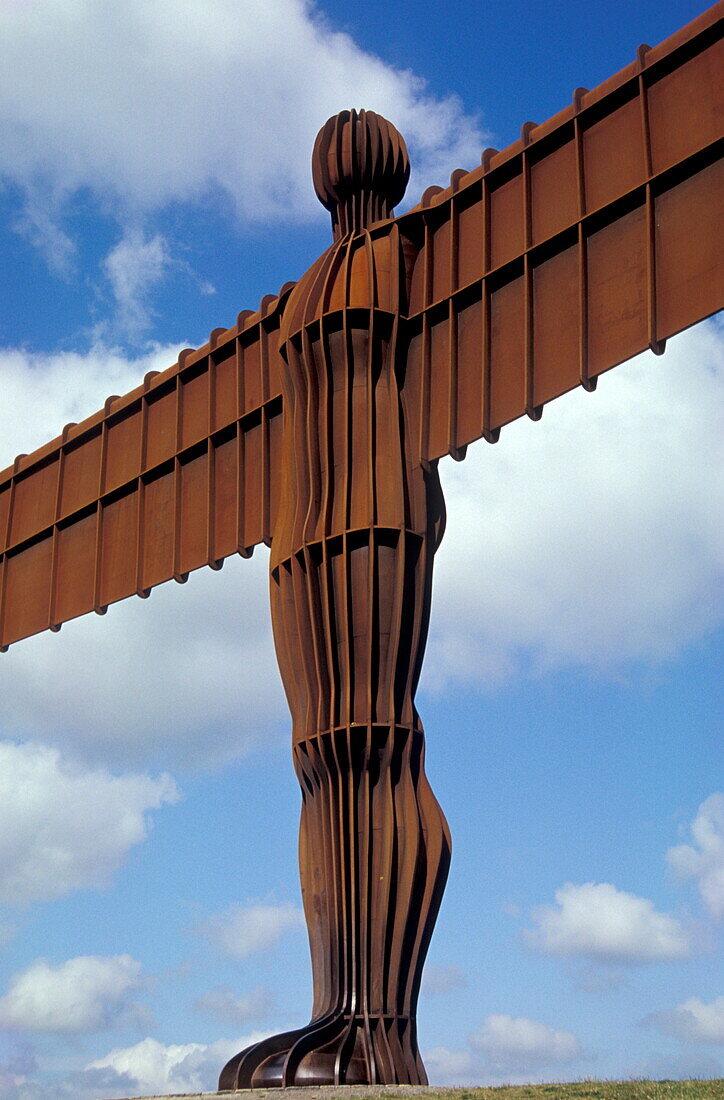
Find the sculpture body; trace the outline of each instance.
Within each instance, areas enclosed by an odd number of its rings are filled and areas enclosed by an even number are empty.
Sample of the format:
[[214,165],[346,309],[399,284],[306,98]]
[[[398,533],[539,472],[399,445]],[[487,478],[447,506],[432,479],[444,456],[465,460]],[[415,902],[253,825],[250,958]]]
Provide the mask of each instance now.
[[[332,246],[293,289],[280,327],[285,416],[281,500],[272,542],[270,587],[275,646],[293,721],[294,764],[301,787],[300,868],[314,979],[313,1020],[307,1028],[262,1042],[232,1061],[221,1074],[220,1087],[380,1082],[427,1083],[417,1046],[415,1015],[424,958],[447,875],[451,845],[447,825],[424,773],[424,736],[414,699],[426,642],[434,555],[443,530],[443,503],[436,469],[426,471],[411,449],[398,379],[397,329],[411,272],[398,232],[376,241],[365,231],[375,197],[384,207],[385,189],[406,184],[404,143],[387,122],[370,113],[343,113],[330,132],[334,158],[343,146],[333,188],[350,196]],[[395,141],[399,151],[398,164],[384,159]]]

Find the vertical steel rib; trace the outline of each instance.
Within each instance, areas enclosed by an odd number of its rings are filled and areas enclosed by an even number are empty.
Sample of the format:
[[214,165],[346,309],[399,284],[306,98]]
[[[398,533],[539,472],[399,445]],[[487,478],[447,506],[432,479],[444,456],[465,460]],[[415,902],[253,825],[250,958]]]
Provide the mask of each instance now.
[[53,510],[54,520],[52,530],[51,564],[50,569],[48,600],[47,626],[52,631],[60,630],[60,625],[55,623],[55,607],[57,587],[58,553],[59,533],[58,522],[60,515],[60,510],[63,486],[63,475],[66,450],[64,442],[58,453],[58,467],[56,478],[55,496]]
[[651,47],[642,44],[636,52],[640,70],[638,78],[638,92],[640,104],[642,136],[646,180],[645,193],[646,215],[646,268],[647,290],[647,335],[649,348],[658,356],[664,353],[666,340],[657,340],[656,301],[656,243],[655,198],[653,194],[651,181],[653,174],[650,122],[648,104],[647,83],[645,73],[645,58]]
[[579,293],[578,310],[578,330],[579,378],[580,385],[588,392],[595,391],[598,378],[589,376],[588,327],[589,294],[588,289],[588,253],[586,227],[585,222],[587,211],[583,130],[580,117],[581,99],[586,90],[578,87],[574,93],[573,101],[576,114],[574,118],[574,135],[576,166],[577,211],[578,215],[577,238],[578,282]]

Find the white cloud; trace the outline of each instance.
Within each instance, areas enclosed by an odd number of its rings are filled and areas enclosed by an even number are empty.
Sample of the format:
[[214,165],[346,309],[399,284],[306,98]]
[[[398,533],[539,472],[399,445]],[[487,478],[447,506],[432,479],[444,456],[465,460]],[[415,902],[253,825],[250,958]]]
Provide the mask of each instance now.
[[68,194],[84,186],[101,196],[106,210],[143,210],[218,192],[231,198],[242,216],[257,219],[306,216],[317,206],[309,184],[309,156],[314,136],[327,117],[348,106],[376,109],[396,122],[415,150],[417,176],[411,194],[430,182],[444,183],[453,167],[475,167],[484,141],[476,120],[466,116],[456,97],[436,98],[427,94],[424,83],[408,71],[400,72],[358,47],[348,35],[335,32],[308,0],[189,0],[180,8],[167,0],[132,0],[120,6],[109,0],[70,0],[59,7],[53,0],[39,0],[31,5],[3,5],[0,9],[0,173],[23,185]]
[[146,839],[149,812],[177,799],[176,786],[168,775],[153,780],[150,776],[130,774],[115,776],[103,769],[89,770],[64,760],[57,750],[40,745],[0,742],[0,900],[15,905],[58,897],[78,888],[103,886],[128,855],[131,848]]
[[684,844],[669,848],[667,858],[672,867],[681,875],[694,877],[699,880],[699,890],[706,906],[713,917],[720,919],[724,918],[724,793],[714,793],[701,804],[691,827],[692,845]]
[[554,1029],[542,1023],[521,1017],[514,1018],[507,1015],[488,1015],[481,1028],[469,1039],[473,1048],[483,1052],[492,1068],[522,1070],[540,1065],[570,1062],[580,1055],[581,1051],[579,1040],[573,1033]]
[[688,1043],[724,1045],[724,995],[707,1004],[697,997],[690,998],[679,1005],[673,1010],[657,1013],[648,1018],[648,1022],[654,1023],[664,1031]]
[[105,1079],[110,1084],[114,1073],[124,1082],[130,1079],[134,1083],[133,1088],[148,1093],[181,1093],[205,1091],[216,1088],[219,1072],[228,1059],[245,1047],[267,1036],[269,1032],[256,1032],[232,1041],[225,1040],[208,1045],[194,1043],[164,1046],[153,1038],[147,1038],[132,1047],[113,1050],[106,1056],[86,1065],[86,1072],[104,1070],[111,1071]]
[[14,229],[28,240],[42,253],[51,272],[62,278],[69,278],[74,269],[77,249],[75,243],[63,229],[61,223],[61,213],[64,196],[60,194],[49,193],[45,190],[31,184],[26,184],[25,203],[13,225]]
[[121,240],[106,256],[103,266],[111,286],[118,310],[118,324],[121,330],[136,338],[140,337],[148,326],[150,319],[146,301],[149,290],[163,279],[172,262],[166,241],[159,233],[149,238],[137,226],[126,230]]
[[260,904],[242,905],[236,904],[200,923],[197,930],[219,950],[230,957],[242,959],[255,952],[275,947],[285,933],[305,927],[302,909],[290,902],[282,905]]
[[272,1011],[274,1003],[269,990],[264,987],[257,987],[247,994],[237,995],[229,986],[220,986],[202,995],[195,1001],[193,1006],[196,1010],[209,1013],[223,1020],[227,1020],[239,1024],[245,1024],[265,1018]]
[[677,1054],[657,1052],[630,1066],[620,1077],[633,1080],[674,1081],[686,1081],[691,1080],[712,1081],[717,1080],[724,1075],[724,1064],[706,1052],[691,1049]]
[[425,968],[423,977],[422,988],[423,994],[430,996],[445,994],[464,987],[468,984],[467,979],[463,971],[459,966],[452,964],[445,966],[438,966],[428,963]]
[[466,1050],[452,1050],[441,1045],[424,1052],[423,1059],[431,1084],[442,1084],[467,1082],[477,1079],[474,1064],[474,1060],[470,1052]]
[[632,661],[666,662],[721,622],[724,531],[718,519],[724,510],[724,483],[711,474],[724,460],[718,411],[724,401],[724,329],[712,322],[675,338],[662,359],[646,354],[602,377],[595,395],[578,390],[547,406],[540,424],[523,419],[503,429],[498,445],[476,444],[463,464],[442,462],[441,471],[448,508],[448,533],[437,556],[431,636],[422,685],[437,691],[458,680],[491,686],[521,670],[545,671],[567,665],[618,674]]
[[530,946],[547,954],[561,956],[582,956],[595,961],[618,963],[641,963],[670,960],[685,957],[690,953],[689,939],[680,923],[668,915],[656,912],[651,901],[617,889],[612,884],[591,882],[580,885],[567,883],[556,892],[556,905],[535,907],[532,914],[536,929],[525,931],[524,938]]
[[50,1033],[88,1033],[109,1027],[115,1021],[136,1011],[129,1001],[129,995],[140,986],[141,965],[127,954],[111,957],[88,956],[75,958],[55,967],[44,960],[38,960],[11,980],[9,990],[0,1000],[0,1027]]
[[196,283],[199,293],[206,295],[215,294],[215,287],[210,282],[200,279],[187,262],[172,255],[168,241],[160,232],[151,235],[138,225],[124,226],[121,238],[104,259],[102,266],[116,304],[115,315],[97,325],[94,330],[97,339],[107,339],[114,334],[134,344],[139,344],[151,323],[153,314],[149,301],[153,289],[161,283],[171,271],[180,272]]
[[0,405],[0,439],[2,443],[0,470],[10,466],[18,453],[29,453],[60,434],[66,423],[79,422],[98,411],[110,395],[122,395],[140,384],[145,374],[151,370],[162,371],[175,363],[182,344],[159,346],[136,358],[127,358],[112,349],[99,344],[86,354],[63,352],[54,354],[30,353],[20,349],[0,348],[0,372],[3,382],[3,401]]

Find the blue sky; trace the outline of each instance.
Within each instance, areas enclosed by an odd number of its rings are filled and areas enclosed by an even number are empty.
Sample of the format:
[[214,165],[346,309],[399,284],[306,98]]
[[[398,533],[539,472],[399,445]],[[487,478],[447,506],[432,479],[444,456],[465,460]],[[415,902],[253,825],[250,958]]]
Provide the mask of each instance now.
[[[719,924],[724,914],[724,784],[718,724],[717,673],[721,655],[721,498],[716,410],[724,382],[723,327],[714,320],[672,341],[663,359],[644,356],[605,377],[593,396],[578,392],[549,407],[540,423],[520,422],[504,430],[498,446],[476,445],[463,465],[440,464],[450,520],[437,565],[430,644],[418,701],[428,736],[428,773],[453,830],[453,866],[430,954],[419,1018],[422,1051],[433,1083],[468,1083],[636,1076],[724,1076],[724,1005]],[[457,167],[473,167],[484,146],[506,147],[526,120],[541,121],[630,61],[641,41],[655,45],[703,10],[687,0],[600,4],[374,2],[364,5],[245,0],[11,2],[0,10],[0,237],[4,287],[0,302],[0,468],[162,366],[308,267],[329,241],[328,217],[312,196],[308,165],[314,134],[330,113],[349,105],[379,109],[406,134],[413,164],[409,203]],[[72,1100],[213,1088],[220,1065],[249,1038],[307,1020],[311,984],[295,862],[299,796],[290,761],[288,720],[270,638],[265,551],[111,609],[16,646],[0,660],[0,1098]]]

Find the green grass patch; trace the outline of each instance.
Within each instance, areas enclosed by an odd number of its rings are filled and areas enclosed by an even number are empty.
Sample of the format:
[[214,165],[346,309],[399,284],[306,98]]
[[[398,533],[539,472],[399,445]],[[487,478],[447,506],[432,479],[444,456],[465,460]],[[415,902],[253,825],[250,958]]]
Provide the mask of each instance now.
[[[441,1089],[439,1093],[432,1091],[425,1093],[425,1100],[434,1100],[439,1096],[440,1100],[724,1100],[724,1079],[713,1080],[663,1081],[635,1080],[618,1082],[589,1080],[571,1083],[497,1087]],[[399,1093],[377,1094],[374,1100],[399,1100]],[[360,1093],[359,1100],[365,1100],[364,1094]]]
[[724,1100],[724,1080],[712,1081],[691,1080],[687,1081],[654,1081],[642,1080],[621,1082],[599,1081],[588,1081],[572,1083],[505,1087],[500,1088],[463,1090],[458,1100]]

